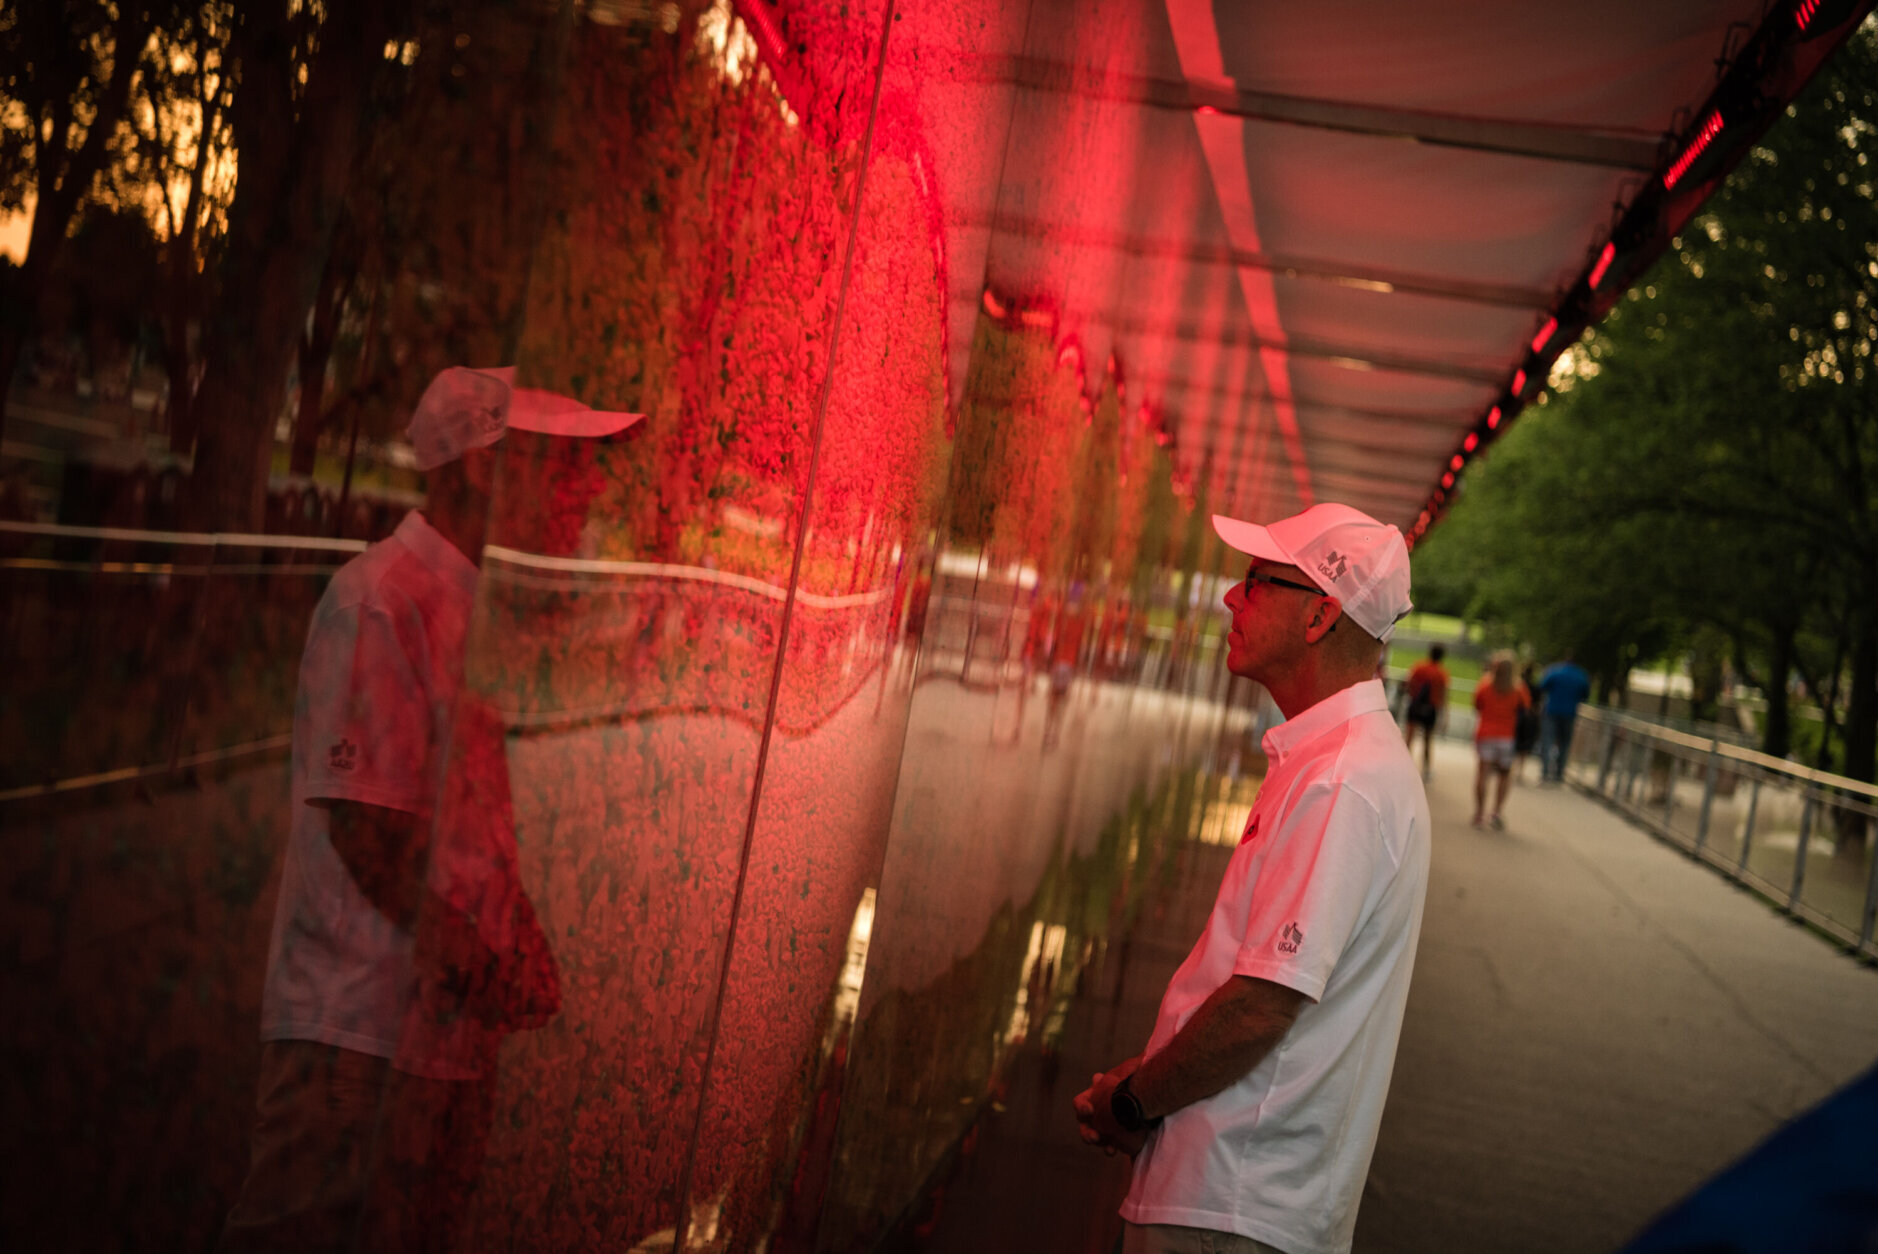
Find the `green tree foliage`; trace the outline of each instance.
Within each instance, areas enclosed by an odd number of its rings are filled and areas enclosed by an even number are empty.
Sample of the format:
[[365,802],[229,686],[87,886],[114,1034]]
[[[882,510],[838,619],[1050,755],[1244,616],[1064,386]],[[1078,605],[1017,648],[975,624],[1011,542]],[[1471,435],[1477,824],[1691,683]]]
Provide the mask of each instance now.
[[1465,496],[1416,554],[1417,578],[1479,614],[1502,617],[1544,654],[1570,648],[1608,682],[1620,680],[1630,664],[1676,646],[1709,657],[1724,637],[1737,670],[1769,697],[1766,748],[1788,751],[1787,677],[1796,672],[1822,701],[1845,710],[1844,770],[1870,780],[1878,718],[1878,436],[1878,174],[1870,166],[1878,114],[1878,46],[1869,27],[1847,45],[1636,289],[1560,364],[1551,403],[1531,410],[1470,476]]

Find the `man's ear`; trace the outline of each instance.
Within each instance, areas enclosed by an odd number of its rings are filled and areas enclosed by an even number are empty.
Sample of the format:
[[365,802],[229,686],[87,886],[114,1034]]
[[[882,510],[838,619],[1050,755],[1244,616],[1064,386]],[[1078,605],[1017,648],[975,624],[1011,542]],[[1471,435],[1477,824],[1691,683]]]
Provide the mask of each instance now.
[[1307,643],[1315,644],[1329,634],[1342,614],[1340,602],[1334,597],[1325,596],[1320,602],[1307,626],[1306,633]]

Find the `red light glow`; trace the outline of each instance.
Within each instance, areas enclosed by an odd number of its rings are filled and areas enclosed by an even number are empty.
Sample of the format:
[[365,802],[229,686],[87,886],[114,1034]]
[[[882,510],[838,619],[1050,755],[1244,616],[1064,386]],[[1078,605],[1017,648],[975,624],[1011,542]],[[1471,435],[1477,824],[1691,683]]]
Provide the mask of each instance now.
[[1723,122],[1719,112],[1712,112],[1704,122],[1699,132],[1662,178],[1666,190],[1673,189],[1690,167],[1723,129]]
[[1556,317],[1549,317],[1543,326],[1531,342],[1531,348],[1534,353],[1540,352],[1550,340],[1557,330],[1558,324]]
[[1441,480],[1441,484],[1444,489],[1452,487],[1455,481],[1455,474],[1451,471],[1444,474]]
[[1524,369],[1519,369],[1514,375],[1510,389],[1513,396],[1517,397],[1522,394],[1528,378],[1527,373]]
[[1807,29],[1812,19],[1819,8],[1820,0],[1801,0],[1795,11],[1795,17],[1797,28],[1803,32]]
[[1471,453],[1478,446],[1479,438],[1477,433],[1469,432],[1465,439],[1463,446],[1464,451]]
[[1489,413],[1487,417],[1487,425],[1489,429],[1497,429],[1502,417],[1502,413],[1500,408],[1496,406]]
[[1456,454],[1451,459],[1449,464],[1450,470],[1460,470],[1465,463],[1464,455]]
[[1216,116],[1219,112],[1214,106],[1208,105],[1201,105],[1196,110],[1196,114],[1200,116]]
[[1007,315],[1009,309],[990,289],[986,289],[983,296],[983,305],[986,313],[994,318],[1001,319]]
[[1614,259],[1615,253],[1615,246],[1613,242],[1607,242],[1601,252],[1598,260],[1591,272],[1588,279],[1588,286],[1594,290],[1598,287],[1608,270]]

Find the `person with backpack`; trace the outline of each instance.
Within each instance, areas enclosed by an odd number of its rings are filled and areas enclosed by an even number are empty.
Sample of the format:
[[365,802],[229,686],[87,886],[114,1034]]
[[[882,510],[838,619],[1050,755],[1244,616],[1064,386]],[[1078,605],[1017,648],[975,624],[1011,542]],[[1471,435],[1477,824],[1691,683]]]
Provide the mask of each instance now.
[[1422,773],[1424,780],[1432,777],[1432,739],[1435,726],[1445,708],[1450,681],[1449,673],[1442,664],[1446,651],[1440,643],[1430,645],[1427,658],[1412,667],[1407,683],[1408,703],[1405,720],[1405,742],[1413,755],[1416,729],[1420,729],[1423,737],[1422,756]]

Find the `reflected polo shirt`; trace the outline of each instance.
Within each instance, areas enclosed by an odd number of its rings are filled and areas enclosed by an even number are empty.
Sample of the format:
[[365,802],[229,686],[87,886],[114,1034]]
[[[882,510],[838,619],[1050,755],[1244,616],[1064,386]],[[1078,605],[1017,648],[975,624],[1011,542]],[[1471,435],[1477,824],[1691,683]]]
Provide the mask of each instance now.
[[263,993],[261,1039],[318,1041],[393,1060],[403,1070],[444,1079],[473,1079],[481,1070],[463,1051],[431,1048],[425,1057],[400,1056],[401,1024],[413,996],[412,935],[380,913],[360,891],[330,841],[329,811],[311,801],[340,798],[405,812],[429,824],[436,808],[450,719],[461,683],[464,647],[479,572],[473,564],[414,510],[389,537],[373,545],[338,571],[315,610],[301,664],[292,747],[292,817]]
[[1382,684],[1372,679],[1345,689],[1267,733],[1262,742],[1271,764],[1202,935],[1166,990],[1146,1053],[1159,1053],[1217,988],[1235,974],[1260,978],[1295,989],[1309,998],[1289,1032],[1251,1072],[1227,1089],[1169,1115],[1136,1160],[1132,1186],[1120,1213],[1130,1222],[1174,1224],[1238,1233],[1296,1254],[1337,1254],[1348,1250],[1393,1065],[1421,921],[1430,854],[1430,819],[1420,777],[1389,712]]

